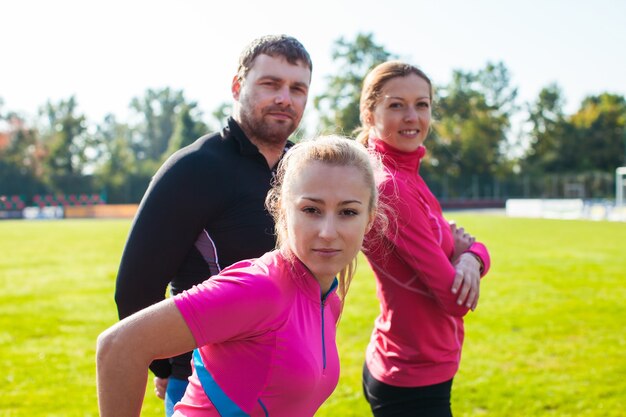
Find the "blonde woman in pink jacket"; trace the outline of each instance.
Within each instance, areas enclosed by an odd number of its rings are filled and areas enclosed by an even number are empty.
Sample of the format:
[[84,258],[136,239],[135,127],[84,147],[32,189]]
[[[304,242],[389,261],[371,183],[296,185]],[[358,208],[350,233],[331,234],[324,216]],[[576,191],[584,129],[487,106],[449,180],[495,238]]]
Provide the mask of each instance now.
[[146,387],[148,365],[156,358],[170,357],[193,349],[192,372],[184,397],[174,408],[174,416],[203,417],[249,416],[254,417],[312,417],[323,402],[333,391],[339,379],[339,360],[336,342],[336,328],[365,233],[372,225],[377,212],[377,191],[371,157],[361,146],[346,138],[323,137],[313,141],[303,141],[292,147],[280,162],[274,186],[268,195],[266,205],[275,218],[278,248],[258,258],[240,261],[193,288],[138,312],[115,324],[100,335],[97,347],[97,378],[100,415],[104,417],[139,416]]
[[375,417],[419,416],[452,417],[450,402],[452,381],[458,369],[464,335],[463,317],[477,306],[481,278],[489,269],[490,259],[487,249],[462,229],[450,224],[443,216],[441,206],[420,175],[419,168],[426,151],[424,143],[430,129],[433,92],[431,81],[419,68],[399,61],[388,61],[374,68],[364,80],[360,104],[361,127],[358,141],[381,156],[386,173],[379,187],[381,205],[388,208],[389,225],[384,239],[373,235],[366,236],[365,253],[376,277],[380,309],[367,350],[363,376],[364,392]]

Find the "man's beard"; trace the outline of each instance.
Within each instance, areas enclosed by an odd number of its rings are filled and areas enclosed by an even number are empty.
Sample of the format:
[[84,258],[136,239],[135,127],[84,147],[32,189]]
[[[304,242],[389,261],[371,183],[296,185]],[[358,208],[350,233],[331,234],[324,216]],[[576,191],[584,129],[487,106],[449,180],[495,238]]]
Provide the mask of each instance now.
[[[240,110],[240,123],[246,132],[255,139],[268,144],[283,144],[295,130],[297,126],[295,121],[296,115],[294,110],[290,108],[282,108],[278,106],[272,106],[262,109],[262,115],[258,118],[250,111],[250,107],[243,105]],[[263,117],[273,111],[278,111],[290,114],[293,118],[282,123],[276,121],[272,122],[266,122]]]

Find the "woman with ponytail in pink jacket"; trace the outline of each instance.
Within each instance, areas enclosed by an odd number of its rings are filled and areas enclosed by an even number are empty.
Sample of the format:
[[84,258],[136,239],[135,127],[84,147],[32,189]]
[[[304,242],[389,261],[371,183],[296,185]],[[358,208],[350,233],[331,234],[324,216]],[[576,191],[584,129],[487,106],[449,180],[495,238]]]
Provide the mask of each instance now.
[[433,91],[429,78],[417,67],[398,61],[390,61],[375,67],[365,79],[360,104],[361,130],[357,140],[381,157],[385,174],[379,187],[381,207],[386,208],[389,225],[383,240],[371,233],[365,237],[364,251],[376,277],[380,309],[367,350],[363,376],[364,392],[375,417],[408,416],[451,417],[450,402],[452,380],[459,367],[464,334],[463,317],[477,306],[481,278],[489,270],[490,258],[486,247],[459,228],[448,223],[443,216],[441,207],[418,172],[426,150],[423,144],[430,129]]

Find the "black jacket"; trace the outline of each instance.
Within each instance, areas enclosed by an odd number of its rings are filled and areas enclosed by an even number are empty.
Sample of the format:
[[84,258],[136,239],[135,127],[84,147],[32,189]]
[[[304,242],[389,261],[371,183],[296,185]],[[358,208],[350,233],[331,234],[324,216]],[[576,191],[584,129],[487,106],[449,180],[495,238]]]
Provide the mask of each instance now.
[[[153,178],[141,202],[124,249],[117,277],[115,296],[120,319],[164,299],[169,284],[174,295],[205,280],[236,261],[260,256],[275,247],[274,222],[263,206],[274,173],[256,147],[249,140],[232,117],[222,132],[207,135],[175,153],[166,161]],[[191,374],[190,358],[188,354],[169,360],[158,360],[152,363],[151,370],[159,377],[175,376],[184,379]]]

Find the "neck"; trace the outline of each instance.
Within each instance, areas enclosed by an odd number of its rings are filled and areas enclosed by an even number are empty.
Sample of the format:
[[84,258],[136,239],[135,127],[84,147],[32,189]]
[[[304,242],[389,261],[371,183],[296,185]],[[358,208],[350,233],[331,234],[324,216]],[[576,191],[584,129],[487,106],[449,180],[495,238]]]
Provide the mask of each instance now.
[[[281,252],[284,257],[292,262],[298,261],[310,274],[318,283],[322,296],[326,296],[330,290],[333,284],[335,279],[335,275],[328,277],[318,277],[310,270],[306,264],[297,258],[293,251],[288,247],[283,245],[279,248]],[[337,276],[340,274],[338,272]]]
[[320,278],[316,277],[316,279],[320,286],[322,296],[326,296],[330,290],[334,281],[335,277],[333,276],[329,278]]
[[252,136],[247,134],[249,140],[258,148],[259,152],[263,155],[266,160],[269,167],[272,168],[277,164],[281,157],[284,151],[286,140],[279,143],[269,143],[265,141],[260,140]]
[[261,138],[248,128],[247,123],[243,123],[236,107],[234,110],[233,118],[237,123],[251,143],[255,145],[260,153],[264,156],[269,167],[272,168],[276,165],[281,158],[288,138],[281,140]]

